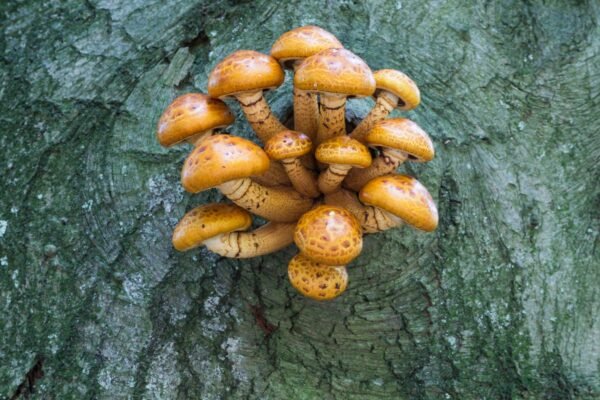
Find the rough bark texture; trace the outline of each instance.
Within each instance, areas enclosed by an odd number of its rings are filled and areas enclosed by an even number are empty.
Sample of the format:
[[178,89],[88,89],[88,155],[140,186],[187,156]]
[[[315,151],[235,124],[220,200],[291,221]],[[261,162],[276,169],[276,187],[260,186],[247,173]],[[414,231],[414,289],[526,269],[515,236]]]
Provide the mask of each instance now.
[[[0,3],[0,171],[0,397],[23,396],[33,389],[35,398],[154,398],[369,399],[374,398],[481,399],[594,398],[600,394],[600,257],[598,251],[600,184],[600,37],[597,1],[499,2],[423,1],[258,2],[58,0],[53,1],[15,0]],[[206,75],[221,58],[239,48],[266,52],[281,32],[303,24],[323,25],[374,68],[399,68],[420,84],[423,105],[407,114],[432,135],[438,152],[435,160],[425,165],[409,163],[401,169],[423,181],[438,202],[442,221],[436,233],[426,234],[404,228],[366,237],[364,254],[349,267],[349,291],[334,302],[321,304],[301,298],[287,282],[286,265],[296,250],[291,247],[273,256],[241,261],[223,259],[202,250],[181,254],[171,249],[170,233],[178,219],[193,205],[221,199],[215,191],[195,196],[184,193],[179,182],[180,167],[189,148],[162,149],[153,135],[159,114],[177,94],[206,89]],[[292,94],[289,76],[285,85],[267,97],[279,118],[290,116]],[[349,115],[356,120],[366,114],[374,102],[350,100]],[[249,137],[251,131],[233,102],[238,118],[232,132]]]

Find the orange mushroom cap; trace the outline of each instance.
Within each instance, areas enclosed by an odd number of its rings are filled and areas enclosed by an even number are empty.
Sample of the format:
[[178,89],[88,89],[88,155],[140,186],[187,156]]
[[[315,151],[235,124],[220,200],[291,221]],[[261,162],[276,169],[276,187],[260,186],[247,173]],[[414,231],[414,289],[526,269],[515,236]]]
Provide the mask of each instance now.
[[365,142],[373,146],[381,146],[403,151],[408,154],[410,159],[414,161],[423,162],[429,161],[433,159],[435,154],[434,147],[431,139],[426,132],[411,120],[404,118],[398,118],[379,121],[365,136]]
[[289,262],[288,269],[288,277],[292,286],[298,290],[303,296],[316,300],[330,300],[336,298],[347,288],[348,280],[347,272],[345,266],[329,266],[315,262],[299,253]]
[[369,96],[373,94],[375,90],[375,80],[371,71],[367,64],[358,56],[346,49],[328,49],[307,58],[300,64],[295,73],[294,82],[294,86],[299,89],[307,91],[333,93],[356,97]]
[[392,214],[401,219],[406,223],[418,229],[425,231],[431,231],[435,230],[438,224],[438,213],[437,208],[431,196],[427,190],[419,181],[412,177],[405,175],[384,175],[368,182],[361,190],[359,194],[360,200],[365,204],[374,206],[382,209]]
[[225,182],[262,174],[269,168],[269,159],[266,153],[257,145],[243,138],[224,134],[209,137],[199,146],[194,149],[185,161],[181,176],[182,185],[187,191],[195,193],[217,186]]
[[315,157],[319,162],[327,164],[350,165],[359,168],[365,168],[371,165],[372,159],[371,155],[367,147],[358,141],[347,136],[337,136],[324,141],[316,148]]
[[202,132],[224,127],[233,123],[235,118],[226,104],[222,101],[201,93],[190,93],[178,97],[168,106],[159,119],[157,130],[157,137],[160,144],[166,147],[173,145]]
[[317,26],[313,26],[309,25],[296,28],[282,34],[273,45],[271,49],[271,55],[285,66],[291,61],[302,59],[313,55],[321,51],[331,48],[343,48],[343,46],[335,36],[329,32]]
[[374,77],[376,81],[376,89],[374,95],[375,96],[382,90],[390,92],[399,98],[400,100],[397,108],[403,110],[411,110],[417,107],[420,103],[420,93],[419,89],[412,79],[400,71],[389,69],[383,69],[375,72]]
[[359,255],[362,249],[362,230],[360,224],[352,214],[344,208],[327,205],[321,205],[305,213],[298,221],[294,235],[294,241],[303,254],[314,261],[330,265],[346,265]]
[[180,251],[185,251],[200,246],[206,240],[218,235],[225,234],[230,232],[249,229],[252,223],[251,215],[245,210],[233,204],[207,204],[195,208],[187,213],[178,223],[173,233],[172,242],[175,248]]
[[273,57],[251,50],[239,50],[229,55],[213,68],[209,76],[208,83],[208,92],[210,96],[221,98],[247,92],[252,92],[276,88],[282,84],[284,80],[284,73],[279,63]]
[[291,158],[297,158],[309,153],[312,147],[312,142],[308,136],[300,132],[289,130],[285,130],[277,134],[267,141],[264,148],[265,152],[274,160],[281,160]]

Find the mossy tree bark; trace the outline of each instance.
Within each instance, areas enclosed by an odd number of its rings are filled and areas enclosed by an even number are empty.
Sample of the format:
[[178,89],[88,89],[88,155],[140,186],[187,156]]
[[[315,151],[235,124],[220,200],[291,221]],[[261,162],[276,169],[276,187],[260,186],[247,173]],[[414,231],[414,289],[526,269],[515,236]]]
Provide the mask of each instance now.
[[[495,2],[426,1],[320,2],[106,1],[102,0],[51,2],[4,1],[0,6],[0,116],[1,122],[0,249],[0,398],[27,393],[33,384],[37,398],[287,398],[310,399],[428,398],[432,399],[589,398],[599,395],[600,261],[598,250],[600,182],[600,39],[598,2],[549,1],[542,5],[506,0]],[[402,169],[422,181],[437,199],[441,217],[439,230],[429,235],[404,228],[366,237],[364,254],[349,268],[350,282],[348,292],[336,301],[320,304],[301,298],[287,283],[286,264],[295,252],[292,247],[272,256],[242,261],[224,260],[203,250],[180,254],[171,249],[170,232],[179,218],[193,205],[221,199],[216,191],[192,197],[181,190],[178,171],[189,148],[162,149],[153,135],[159,114],[176,95],[205,89],[208,72],[224,56],[237,49],[268,51],[276,36],[303,23],[324,26],[374,68],[398,68],[412,77],[422,89],[422,106],[406,114],[431,134],[437,149],[436,159],[426,165],[406,164]],[[290,79],[267,98],[280,118],[291,112],[292,93]],[[356,120],[369,112],[372,100],[349,101],[349,115]],[[230,132],[250,137],[250,129],[233,103],[239,119]]]

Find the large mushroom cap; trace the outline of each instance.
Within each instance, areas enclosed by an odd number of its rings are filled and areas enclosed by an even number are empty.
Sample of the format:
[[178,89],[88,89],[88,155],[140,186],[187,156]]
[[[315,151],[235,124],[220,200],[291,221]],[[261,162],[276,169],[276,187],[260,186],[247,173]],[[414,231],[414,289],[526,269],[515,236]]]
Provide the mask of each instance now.
[[328,49],[307,58],[303,61],[296,71],[294,79],[294,85],[299,89],[307,91],[334,93],[343,95],[360,97],[372,95],[376,89],[375,80],[371,71],[367,64],[359,57],[353,53],[345,49]]
[[248,229],[252,223],[252,219],[249,213],[245,210],[233,204],[208,204],[193,209],[184,216],[177,225],[173,233],[172,242],[175,248],[180,251],[185,251],[199,246],[206,240],[218,235],[224,234],[235,231]]
[[335,298],[345,291],[348,283],[348,276],[345,266],[328,266],[313,261],[299,253],[290,262],[288,266],[288,276],[291,284],[303,295],[315,300],[330,300]]
[[247,92],[251,92],[276,88],[282,84],[284,80],[284,73],[279,63],[273,57],[251,50],[239,50],[229,55],[213,68],[209,76],[208,83],[208,91],[210,96],[221,98]]
[[438,212],[435,204],[431,196],[425,187],[417,179],[404,175],[386,175],[374,179],[368,182],[361,190],[359,194],[359,198],[363,203],[377,207],[389,212],[415,228],[425,231],[431,231],[435,230],[438,224]]
[[267,155],[260,147],[245,139],[225,134],[221,134],[209,137],[199,146],[195,148],[185,161],[181,176],[182,185],[189,192],[197,192],[211,188],[231,180],[240,179],[264,173],[269,167],[269,159]]
[[411,120],[404,118],[398,118],[379,121],[365,136],[365,142],[373,146],[381,146],[403,151],[414,161],[424,162],[432,160],[435,154],[433,143],[427,133]]
[[175,144],[202,132],[224,127],[234,122],[234,117],[225,103],[220,100],[201,93],[189,93],[176,98],[167,108],[163,113],[159,120],[157,130],[157,136],[159,143],[163,146],[167,147]]
[[302,253],[307,257],[315,261],[329,265],[346,265],[359,255],[362,249],[362,232],[360,224],[350,212],[343,208],[327,205],[320,205],[304,214],[298,221],[294,236],[294,241]]
[[310,25],[293,29],[281,35],[272,46],[271,55],[281,63],[286,66],[289,61],[297,60],[306,58],[326,49],[335,48],[343,48],[343,46],[335,36],[329,32],[319,27]]
[[376,96],[379,91],[384,90],[390,92],[399,98],[399,103],[397,107],[402,110],[411,110],[417,107],[420,103],[420,93],[419,89],[412,79],[405,74],[399,71],[391,69],[383,69],[375,72],[374,77],[376,81],[376,90],[374,95]]
[[338,136],[327,140],[320,144],[316,149],[315,156],[318,161],[327,164],[335,164],[348,165],[359,168],[365,168],[371,165],[372,158],[367,147],[358,141],[347,136]]
[[300,132],[287,130],[277,134],[267,141],[264,148],[265,152],[274,160],[281,160],[291,158],[297,158],[309,153],[312,147],[312,142],[308,136]]

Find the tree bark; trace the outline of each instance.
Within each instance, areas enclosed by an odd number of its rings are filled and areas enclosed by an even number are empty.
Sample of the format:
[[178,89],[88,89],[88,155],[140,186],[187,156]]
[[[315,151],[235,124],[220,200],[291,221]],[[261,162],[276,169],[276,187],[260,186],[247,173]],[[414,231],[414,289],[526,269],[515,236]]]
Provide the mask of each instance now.
[[[506,0],[495,2],[426,1],[336,2],[249,2],[194,0],[140,1],[69,0],[52,2],[4,1],[0,6],[0,166],[0,398],[20,397],[33,390],[38,398],[283,399],[541,399],[594,398],[599,395],[600,257],[598,253],[600,182],[600,9],[595,1],[551,1],[547,4]],[[437,150],[435,161],[425,164],[407,163],[399,169],[426,184],[440,208],[439,230],[429,235],[405,227],[365,237],[364,253],[349,266],[349,290],[333,302],[319,303],[300,297],[287,281],[287,263],[297,251],[293,246],[273,255],[247,260],[225,260],[203,249],[178,254],[171,246],[171,230],[188,209],[201,203],[223,200],[216,190],[193,196],[181,190],[179,173],[189,147],[161,148],[154,135],[160,112],[179,94],[205,90],[208,73],[218,61],[237,48],[267,52],[280,33],[308,22],[326,28],[374,68],[397,68],[411,76],[420,87],[423,102],[415,111],[391,114],[411,118],[431,135]],[[290,79],[280,88],[266,95],[274,113],[284,121],[293,104]],[[363,117],[373,105],[372,99],[349,100],[348,115]],[[250,137],[251,131],[237,105],[230,103],[238,118],[230,133]]]

